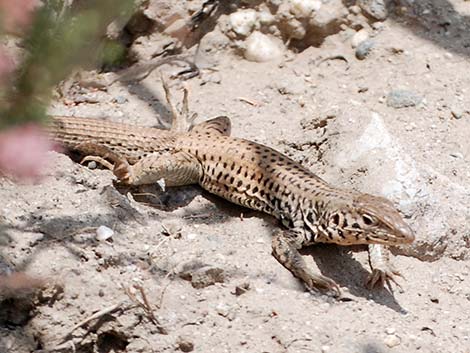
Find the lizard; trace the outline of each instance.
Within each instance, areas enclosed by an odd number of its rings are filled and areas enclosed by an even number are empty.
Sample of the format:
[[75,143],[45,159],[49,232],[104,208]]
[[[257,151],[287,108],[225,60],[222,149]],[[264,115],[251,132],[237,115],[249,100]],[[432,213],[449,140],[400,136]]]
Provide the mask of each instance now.
[[[296,277],[303,281],[307,289],[340,295],[340,288],[333,280],[309,268],[299,252],[301,248],[317,243],[332,243],[343,245],[368,244],[369,262],[372,270],[367,282],[370,287],[387,285],[391,290],[391,282],[398,284],[394,276],[402,275],[392,267],[389,257],[389,251],[386,246],[411,243],[415,237],[414,232],[402,217],[391,201],[386,198],[356,191],[334,187],[300,164],[283,154],[269,147],[246,139],[230,137],[231,123],[228,117],[220,116],[188,128],[190,118],[185,123],[172,104],[168,88],[164,86],[173,117],[172,126],[169,130],[111,122],[95,118],[63,117],[52,117],[47,129],[52,140],[86,155],[85,160],[95,159],[112,169],[120,183],[131,185],[151,184],[163,179],[167,187],[198,184],[204,189],[233,203],[272,215],[282,222],[282,227],[274,232],[272,240],[272,255]],[[184,99],[187,106],[187,91]]]

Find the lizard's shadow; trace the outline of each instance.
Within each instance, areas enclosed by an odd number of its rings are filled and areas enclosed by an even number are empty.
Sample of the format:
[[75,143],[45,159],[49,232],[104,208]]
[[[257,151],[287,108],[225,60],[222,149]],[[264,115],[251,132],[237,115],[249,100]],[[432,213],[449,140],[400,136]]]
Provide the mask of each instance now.
[[[365,282],[369,272],[352,256],[352,252],[367,249],[362,246],[354,246],[344,247],[328,244],[317,244],[317,245],[302,249],[300,254],[312,256],[321,273],[330,278],[343,287],[347,287],[352,295],[369,299],[377,303],[388,307],[397,312],[402,313],[406,312],[396,300],[391,292],[386,289],[376,289],[370,290],[365,287]],[[197,195],[201,195],[217,208],[221,212],[215,212],[213,208],[199,215],[195,215],[191,222],[216,223],[222,222],[229,217],[241,217],[247,218],[258,216],[267,219],[272,218],[258,212],[230,203],[219,197],[206,192],[198,186],[192,186],[172,187],[164,193],[155,185],[142,186],[138,188],[123,187],[116,184],[121,195],[131,191],[136,201],[141,202],[161,210],[170,211],[189,205]],[[224,216],[214,217],[214,213]]]
[[114,183],[115,188],[122,194],[131,193],[134,199],[139,203],[164,211],[170,212],[188,205],[193,201],[195,197],[201,194],[200,188],[194,185],[176,187],[172,187],[164,191],[157,185],[154,184],[150,185],[144,185],[133,187],[122,185],[118,183]]
[[332,279],[342,287],[347,287],[349,291],[352,295],[372,300],[377,303],[386,306],[399,313],[404,313],[407,311],[401,307],[391,292],[386,289],[369,289],[365,286],[365,282],[369,273],[352,255],[352,252],[367,249],[362,246],[351,246],[346,248],[330,244],[319,244],[301,250],[301,255],[309,255],[313,257],[316,264],[323,275]]

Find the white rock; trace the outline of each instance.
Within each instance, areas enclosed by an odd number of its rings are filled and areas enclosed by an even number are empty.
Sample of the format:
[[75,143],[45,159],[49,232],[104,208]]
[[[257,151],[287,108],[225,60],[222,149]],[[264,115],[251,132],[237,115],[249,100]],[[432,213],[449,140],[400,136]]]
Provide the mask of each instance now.
[[157,183],[160,187],[163,192],[165,192],[166,188],[166,184],[164,178],[162,178],[158,180]]
[[250,61],[261,62],[265,62],[279,58],[282,54],[282,50],[280,45],[276,42],[274,38],[257,31],[255,31],[249,36],[245,42],[245,50],[244,55],[246,59]]
[[317,11],[321,8],[322,2],[318,0],[289,0],[290,10],[290,11],[295,17],[300,18],[304,18],[309,17],[313,14],[312,13]]
[[224,317],[227,317],[229,313],[230,309],[230,306],[224,303],[219,303],[216,308],[216,312],[220,315]]
[[355,33],[351,39],[351,45],[354,49],[355,48],[361,43],[369,38],[369,34],[367,30],[366,29],[362,29]]
[[384,340],[384,342],[387,346],[391,348],[396,346],[400,345],[401,341],[399,337],[395,335],[388,335]]
[[232,13],[229,17],[229,22],[232,30],[237,34],[243,36],[248,36],[252,31],[255,27],[257,23],[257,12],[252,9],[245,9]]
[[268,11],[260,11],[258,14],[258,19],[260,24],[267,25],[271,24],[275,21],[275,17]]
[[99,241],[105,241],[113,236],[114,232],[113,230],[106,226],[102,225],[98,227],[96,231],[96,239]]
[[190,233],[188,234],[187,235],[187,239],[189,240],[193,240],[197,238],[198,236],[198,234],[194,233]]

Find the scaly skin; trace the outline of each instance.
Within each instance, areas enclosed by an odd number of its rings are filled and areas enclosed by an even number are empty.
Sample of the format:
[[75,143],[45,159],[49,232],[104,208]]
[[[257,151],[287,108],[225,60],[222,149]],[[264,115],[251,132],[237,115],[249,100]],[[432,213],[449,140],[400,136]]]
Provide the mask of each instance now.
[[394,275],[398,274],[388,263],[388,252],[382,245],[410,243],[414,240],[414,234],[390,201],[384,198],[363,193],[335,188],[290,158],[268,147],[247,140],[230,137],[230,120],[225,117],[219,117],[195,126],[188,133],[112,123],[94,119],[55,117],[49,129],[52,139],[82,153],[108,159],[114,163],[114,173],[121,182],[132,185],[151,184],[163,178],[167,186],[198,184],[208,191],[240,205],[272,215],[280,220],[287,229],[274,234],[272,246],[274,256],[310,289],[319,289],[339,293],[339,287],[330,279],[315,273],[307,267],[298,251],[301,247],[320,242],[344,245],[370,244],[370,261],[373,271],[368,283],[372,286],[394,280]]

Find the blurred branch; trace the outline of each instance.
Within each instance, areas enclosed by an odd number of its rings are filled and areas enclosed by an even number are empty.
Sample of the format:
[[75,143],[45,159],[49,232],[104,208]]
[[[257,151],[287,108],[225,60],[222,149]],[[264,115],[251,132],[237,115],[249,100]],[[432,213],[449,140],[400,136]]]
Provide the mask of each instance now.
[[52,94],[52,88],[66,77],[76,68],[95,63],[98,57],[106,57],[99,51],[109,46],[101,45],[105,35],[107,26],[114,20],[121,20],[130,18],[134,5],[133,0],[123,0],[77,1],[77,5],[67,11],[69,0],[49,0],[36,10],[31,25],[24,36],[23,44],[26,52],[26,56],[16,69],[10,87],[3,87],[2,101],[0,107],[0,129],[10,126],[31,121],[40,121],[46,118],[46,109]]

